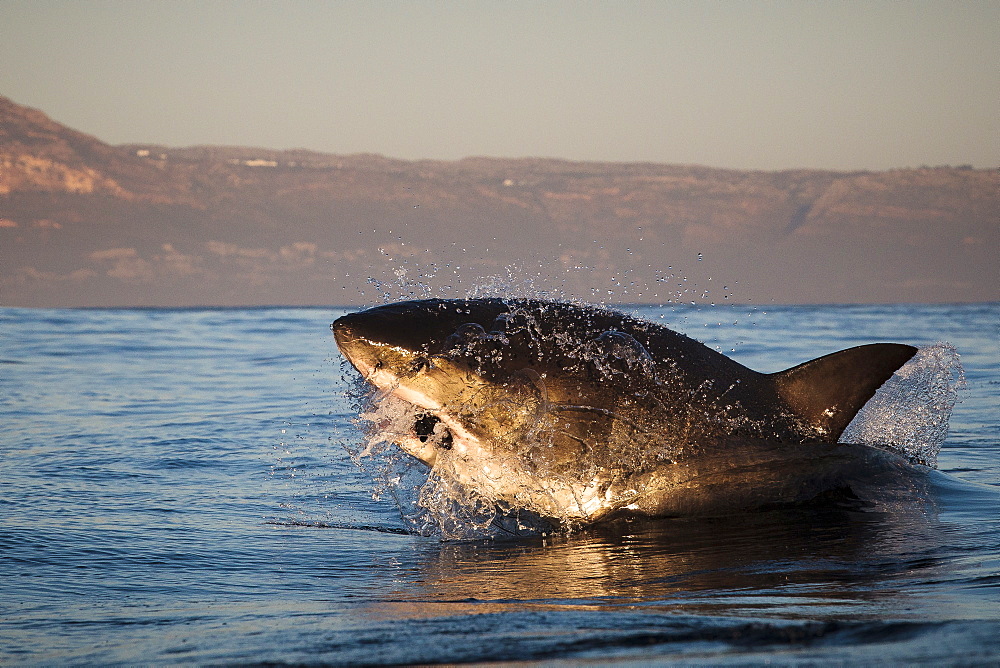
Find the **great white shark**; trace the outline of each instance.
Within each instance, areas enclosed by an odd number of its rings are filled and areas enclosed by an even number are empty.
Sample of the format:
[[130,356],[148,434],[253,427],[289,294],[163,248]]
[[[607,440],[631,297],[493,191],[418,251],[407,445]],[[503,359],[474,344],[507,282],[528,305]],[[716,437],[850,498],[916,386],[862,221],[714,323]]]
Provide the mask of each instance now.
[[843,431],[876,390],[918,351],[910,345],[877,342],[833,353],[776,373],[759,373],[667,327],[603,308],[531,299],[429,299],[388,304],[342,316],[331,325],[340,351],[380,396],[392,395],[412,409],[410,422],[394,439],[403,450],[481,499],[507,510],[524,510],[561,523],[591,523],[624,513],[659,516],[713,513],[809,501],[889,478],[907,464],[903,458],[872,447],[837,443]]

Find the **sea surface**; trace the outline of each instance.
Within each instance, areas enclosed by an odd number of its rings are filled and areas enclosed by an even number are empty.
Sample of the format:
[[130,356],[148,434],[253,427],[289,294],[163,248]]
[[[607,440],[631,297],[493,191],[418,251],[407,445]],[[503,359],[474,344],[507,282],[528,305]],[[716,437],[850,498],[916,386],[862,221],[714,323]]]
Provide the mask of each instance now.
[[885,340],[924,346],[947,341],[960,352],[966,380],[935,470],[922,470],[927,504],[872,512],[817,508],[762,512],[710,519],[672,519],[599,526],[565,535],[458,541],[409,534],[390,493],[373,496],[376,487],[347,454],[360,438],[345,370],[328,327],[346,308],[59,310],[0,309],[0,664],[376,664],[516,661],[723,664],[1000,664],[1000,304],[950,305],[638,308],[637,313],[686,333],[760,371],[776,371],[852,345]]

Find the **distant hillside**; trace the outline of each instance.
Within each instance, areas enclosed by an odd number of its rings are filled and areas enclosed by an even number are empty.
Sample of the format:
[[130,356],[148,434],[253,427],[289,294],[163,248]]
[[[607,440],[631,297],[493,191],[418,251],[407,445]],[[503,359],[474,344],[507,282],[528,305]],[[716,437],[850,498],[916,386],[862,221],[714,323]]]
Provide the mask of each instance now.
[[473,158],[452,162],[395,160],[373,155],[341,155],[236,147],[112,146],[56,123],[43,114],[0,97],[0,306],[333,304],[375,300],[382,284],[415,279],[417,286],[382,288],[398,297],[430,286],[438,292],[460,292],[495,274],[514,284],[532,277],[536,286],[586,298],[634,301],[684,300],[777,302],[976,301],[1000,299],[1000,171],[945,167],[854,173],[820,171],[750,172],[677,165],[567,162],[558,160]]

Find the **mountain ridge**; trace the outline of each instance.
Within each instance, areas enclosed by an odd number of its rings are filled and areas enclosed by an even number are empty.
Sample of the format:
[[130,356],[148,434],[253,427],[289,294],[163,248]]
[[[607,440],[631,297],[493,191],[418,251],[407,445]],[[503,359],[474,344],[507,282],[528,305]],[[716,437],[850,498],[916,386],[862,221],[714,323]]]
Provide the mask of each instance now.
[[[45,114],[0,97],[0,304],[25,306],[330,304],[371,301],[375,293],[470,288],[487,276],[512,273],[514,283],[527,277],[566,296],[648,302],[729,299],[788,302],[985,301],[1000,299],[993,258],[1000,247],[1000,171],[953,167],[841,172],[819,170],[743,171],[700,166],[472,156],[458,161],[402,160],[372,154],[336,155],[300,149],[206,146],[174,148],[151,144],[110,145],[51,120]],[[708,289],[711,280],[744,285],[725,294]]]

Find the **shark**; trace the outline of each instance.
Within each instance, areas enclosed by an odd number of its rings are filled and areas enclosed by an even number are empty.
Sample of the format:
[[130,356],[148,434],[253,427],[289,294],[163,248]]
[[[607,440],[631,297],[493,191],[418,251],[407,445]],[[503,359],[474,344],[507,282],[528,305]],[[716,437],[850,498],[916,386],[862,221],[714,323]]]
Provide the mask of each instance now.
[[393,441],[436,474],[497,508],[528,512],[558,524],[585,525],[628,514],[654,517],[717,514],[836,498],[858,498],[859,490],[884,485],[908,465],[904,458],[880,448],[837,442],[847,426],[876,390],[917,352],[917,347],[896,343],[872,343],[828,354],[776,373],[759,373],[687,336],[662,325],[604,307],[521,297],[405,300],[343,315],[331,325],[337,346],[378,398],[394,401],[408,411],[405,427],[394,432]]

